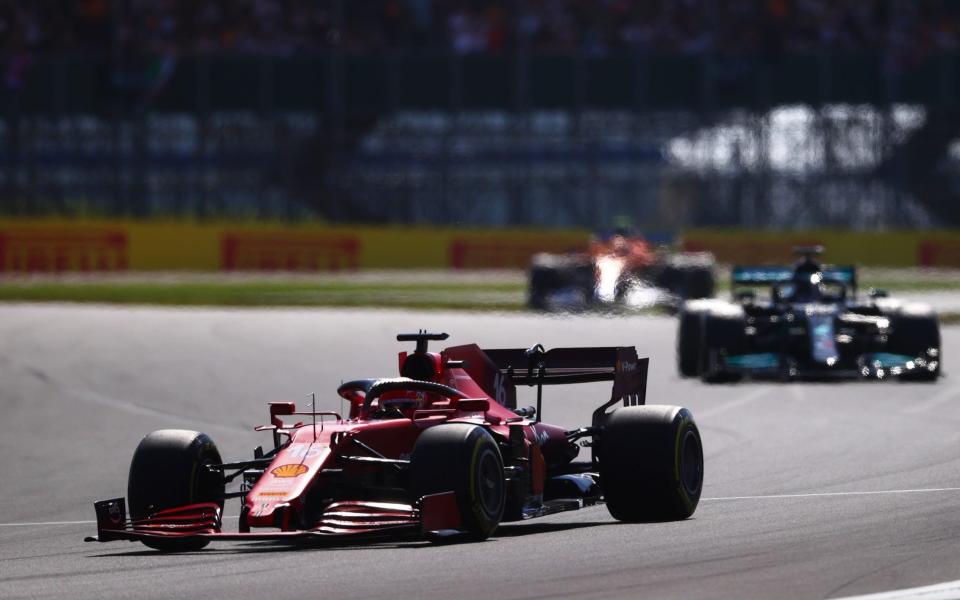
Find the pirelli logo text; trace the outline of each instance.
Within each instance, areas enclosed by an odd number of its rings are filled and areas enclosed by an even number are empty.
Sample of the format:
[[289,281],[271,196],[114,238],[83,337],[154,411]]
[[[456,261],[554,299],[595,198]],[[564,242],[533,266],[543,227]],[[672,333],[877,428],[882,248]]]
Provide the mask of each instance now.
[[46,229],[25,229],[21,230],[0,230],[0,273],[31,273],[79,271],[83,272],[100,271],[125,271],[128,267],[128,241],[126,233],[122,230],[110,229],[94,230]]
[[754,264],[758,261],[774,263],[789,263],[795,260],[794,249],[799,246],[811,246],[822,245],[821,241],[812,239],[768,240],[746,238],[740,239],[724,239],[710,238],[685,240],[682,245],[684,250],[690,252],[712,252],[718,261],[735,264]]
[[509,240],[486,240],[452,239],[449,245],[449,266],[455,269],[468,269],[527,268],[532,257],[539,252],[561,253],[586,251],[586,243],[578,244],[567,242],[521,242]]
[[358,269],[360,261],[360,240],[357,236],[296,233],[227,232],[222,235],[221,269],[228,271],[337,271]]
[[917,251],[917,262],[918,266],[930,267],[960,267],[960,240],[950,239],[944,240],[923,240],[918,244]]

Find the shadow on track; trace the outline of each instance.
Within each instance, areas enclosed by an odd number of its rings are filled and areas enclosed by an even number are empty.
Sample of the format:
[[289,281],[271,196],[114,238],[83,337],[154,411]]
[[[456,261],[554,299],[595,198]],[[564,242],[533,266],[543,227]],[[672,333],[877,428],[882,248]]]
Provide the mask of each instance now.
[[498,538],[508,538],[617,524],[612,521],[593,522],[563,523],[512,523],[499,527],[493,537],[482,542],[471,541],[463,536],[453,536],[431,540],[426,540],[419,536],[411,538],[396,538],[389,540],[371,538],[352,540],[302,540],[282,542],[275,541],[253,542],[233,542],[234,546],[219,548],[215,547],[191,552],[162,552],[145,548],[126,552],[113,552],[87,555],[91,558],[143,557],[156,556],[177,556],[181,555],[202,556],[259,553],[278,553],[311,550],[364,550],[423,549],[446,545],[452,545],[486,543],[495,543]]

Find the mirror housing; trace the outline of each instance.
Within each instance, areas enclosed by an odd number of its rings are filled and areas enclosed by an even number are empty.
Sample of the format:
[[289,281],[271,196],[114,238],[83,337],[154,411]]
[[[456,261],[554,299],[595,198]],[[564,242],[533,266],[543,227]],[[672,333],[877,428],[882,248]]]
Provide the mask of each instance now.
[[296,407],[294,402],[269,402],[269,411],[271,422],[271,424],[278,428],[283,428],[283,421],[277,417],[282,416],[291,415],[295,413]]

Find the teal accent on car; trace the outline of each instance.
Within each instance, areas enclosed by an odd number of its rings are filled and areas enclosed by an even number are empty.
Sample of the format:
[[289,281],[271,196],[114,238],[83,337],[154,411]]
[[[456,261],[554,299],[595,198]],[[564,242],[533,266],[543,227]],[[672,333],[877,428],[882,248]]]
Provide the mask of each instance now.
[[780,355],[773,353],[758,353],[754,354],[736,355],[725,357],[725,363],[728,367],[743,369],[767,369],[778,368],[780,365]]
[[907,362],[916,360],[916,357],[905,355],[890,353],[875,353],[868,356],[868,363],[875,368],[889,368],[899,366],[904,366]]

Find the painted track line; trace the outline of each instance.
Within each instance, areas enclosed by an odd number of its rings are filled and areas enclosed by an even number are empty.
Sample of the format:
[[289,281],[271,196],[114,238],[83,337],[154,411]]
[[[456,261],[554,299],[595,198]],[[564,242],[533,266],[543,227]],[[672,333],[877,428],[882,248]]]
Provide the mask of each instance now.
[[759,495],[701,498],[701,501],[725,501],[748,500],[787,499],[798,498],[836,497],[851,496],[881,495],[915,494],[924,493],[960,492],[960,487],[949,487],[945,488],[926,488],[891,490],[835,492]]
[[96,520],[83,520],[79,521],[65,521],[43,522],[12,523],[0,523],[0,527],[6,528],[15,527],[42,526],[63,526],[68,525],[91,524],[95,524]]
[[[33,526],[37,527],[44,526],[55,526],[78,525],[83,524],[87,525],[92,524],[96,524],[96,520],[79,520],[77,521],[59,521],[43,522],[11,523],[0,523],[0,528],[26,527]],[[223,516],[221,520],[238,519],[238,515],[231,515],[229,516]]]
[[[723,501],[756,500],[832,497],[876,495],[887,495],[931,493],[960,492],[960,487],[949,487],[945,488],[926,488],[891,490],[811,493],[795,494],[782,494],[701,498],[700,501]],[[30,522],[26,523],[0,523],[0,528],[36,526],[59,526],[85,524],[95,524],[96,520],[81,520],[75,521]],[[237,515],[223,516],[223,520],[239,518]]]
[[843,597],[842,600],[955,600],[960,597],[960,580],[933,585],[897,590],[873,594]]

